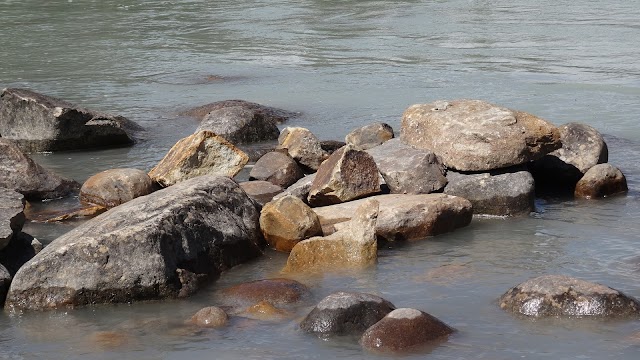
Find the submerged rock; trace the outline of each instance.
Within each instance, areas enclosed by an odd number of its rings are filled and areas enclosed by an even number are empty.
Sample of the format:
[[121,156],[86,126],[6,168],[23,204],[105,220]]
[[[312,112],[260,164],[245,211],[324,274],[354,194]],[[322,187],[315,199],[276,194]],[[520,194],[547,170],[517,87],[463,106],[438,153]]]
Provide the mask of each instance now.
[[221,327],[227,325],[228,321],[228,316],[226,312],[222,309],[218,307],[213,306],[209,306],[201,309],[192,316],[190,320],[191,324],[201,327],[214,328]]
[[149,194],[154,191],[154,184],[150,177],[143,171],[136,169],[123,168],[121,169],[112,169],[104,171],[94,175],[87,179],[81,188],[79,197],[81,202],[102,206],[106,208],[111,208],[129,201],[135,198]]
[[277,308],[267,301],[261,301],[256,304],[249,307],[237,315],[247,318],[256,320],[267,321],[280,321],[289,318],[292,314],[282,309]]
[[269,152],[260,158],[252,168],[249,175],[250,180],[259,180],[268,181],[274,184],[285,188],[293,184],[305,175],[302,170],[298,165],[288,154],[280,152]]
[[608,164],[598,164],[589,169],[576,185],[574,196],[588,199],[595,198],[599,198],[627,192],[628,188],[625,175],[619,169],[612,165]]
[[606,317],[619,316],[640,316],[640,302],[626,295],[619,291],[606,286],[562,275],[545,275],[528,280],[512,288],[502,295],[499,302],[502,309],[512,312],[534,317],[563,316],[602,316]]
[[380,145],[394,137],[394,133],[392,127],[385,123],[373,123],[354,130],[345,136],[345,143],[353,145],[357,150],[367,150]]
[[308,297],[310,294],[308,287],[298,281],[282,278],[265,279],[248,282],[224,289],[221,292],[222,299],[226,303],[235,306],[251,306],[264,301],[268,302],[273,305],[282,305],[298,303]]
[[196,131],[196,132],[205,130],[213,132],[234,144],[241,143],[250,143],[278,139],[280,132],[274,121],[260,112],[252,109],[240,106],[227,107],[211,111],[206,115]]
[[270,121],[276,124],[280,124],[285,122],[289,119],[298,116],[299,113],[289,111],[242,100],[224,100],[200,106],[181,113],[184,115],[194,117],[202,121],[210,112],[231,107],[241,108],[261,116],[266,120]]
[[0,250],[4,249],[14,237],[17,234],[21,231],[26,219],[25,217],[24,210],[25,203],[24,196],[16,191],[4,188],[0,188]]
[[278,138],[278,149],[286,149],[289,155],[301,165],[313,171],[317,171],[321,163],[330,155],[322,147],[320,142],[316,136],[307,129],[298,127],[286,127],[280,134]]
[[279,251],[290,252],[294,245],[305,239],[322,234],[322,229],[316,213],[301,200],[293,196],[286,196],[268,203],[262,208],[260,219],[260,228],[269,246]]

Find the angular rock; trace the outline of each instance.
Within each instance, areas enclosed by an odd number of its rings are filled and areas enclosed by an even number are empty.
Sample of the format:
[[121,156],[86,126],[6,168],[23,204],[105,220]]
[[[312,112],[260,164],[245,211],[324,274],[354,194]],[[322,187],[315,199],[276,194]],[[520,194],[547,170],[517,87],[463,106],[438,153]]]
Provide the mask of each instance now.
[[246,182],[239,183],[240,187],[247,193],[247,195],[257,202],[261,206],[263,206],[267,203],[272,200],[275,195],[282,193],[283,189],[279,186],[267,181],[248,181]]
[[377,245],[375,229],[379,206],[376,200],[368,200],[355,211],[353,218],[342,230],[325,237],[313,237],[298,243],[292,248],[283,272],[312,272],[351,268],[361,268],[375,264],[377,260]]
[[278,149],[286,149],[291,157],[304,167],[316,172],[320,165],[329,155],[322,147],[320,142],[315,135],[311,133],[308,129],[297,127],[288,127],[281,131],[278,141],[279,142]]
[[317,173],[313,173],[302,178],[295,183],[290,186],[286,189],[280,194],[274,196],[273,201],[289,195],[296,197],[303,201],[303,202],[308,203],[308,197],[311,186]]
[[149,194],[154,191],[154,184],[148,174],[141,170],[128,168],[106,170],[94,175],[87,179],[81,188],[79,197],[81,202],[102,206],[109,209],[129,201],[135,198]]
[[630,316],[637,317],[640,313],[640,302],[619,291],[606,286],[563,275],[544,275],[526,281],[512,288],[502,295],[499,301],[501,308],[511,312],[533,317],[566,316],[600,316],[607,317]]
[[320,143],[322,149],[327,152],[328,155],[330,155],[336,151],[337,150],[346,145],[346,143],[341,141],[333,140],[322,140]]
[[373,158],[391,193],[425,194],[442,190],[447,183],[446,171],[440,159],[433,152],[422,149],[417,149],[401,142],[400,139],[392,139],[367,151]]
[[149,173],[149,177],[164,187],[173,185],[181,181],[206,174],[232,177],[242,170],[248,160],[247,155],[223,138],[209,131],[200,131],[177,142],[157,165]]
[[26,219],[25,218],[24,210],[25,204],[24,196],[16,191],[4,188],[0,188],[0,250],[4,249],[10,242],[14,236],[20,232]]
[[190,322],[195,325],[201,327],[213,328],[225,326],[228,322],[228,316],[224,310],[218,307],[210,306],[201,309],[195,314],[191,317]]
[[473,206],[473,213],[478,214],[504,216],[511,216],[527,214],[534,210],[535,183],[531,174],[522,167],[514,167],[516,168],[500,169],[484,173],[466,174],[450,171],[446,174],[449,182],[443,192],[447,194],[461,197],[469,200]]
[[0,265],[0,305],[4,305],[5,300],[7,292],[8,292],[11,281],[11,276],[6,268],[1,264]]
[[12,240],[4,249],[0,250],[0,263],[8,270],[10,275],[14,276],[21,267],[41,250],[43,246],[39,241],[30,235],[22,232],[16,234]]
[[303,240],[313,236],[322,235],[322,229],[316,213],[301,200],[296,197],[289,195],[268,203],[263,207],[260,217],[260,227],[264,237],[269,246],[279,251],[290,252],[294,245]]
[[478,100],[455,100],[450,102],[438,101],[428,104],[419,104],[409,107],[403,114],[400,137],[403,142],[416,147],[430,150],[440,156],[447,167],[462,171],[483,171],[519,165],[540,158],[546,154],[561,147],[559,130],[551,124],[530,114],[501,107]]
[[28,201],[35,200],[52,199],[66,196],[76,191],[80,188],[80,184],[72,180],[61,177],[37,164],[28,156],[21,151],[11,140],[0,138],[0,187],[12,189],[23,194]]
[[374,160],[370,155],[363,151],[355,150],[351,145],[347,145],[334,153],[321,165],[313,182],[310,189],[308,199],[311,206],[322,206],[340,203],[356,199],[375,194],[380,192],[379,172]]
[[589,169],[576,185],[574,196],[588,199],[595,198],[599,198],[627,192],[628,188],[625,175],[617,168],[609,163],[596,165]]
[[203,120],[210,112],[226,108],[237,107],[250,111],[261,116],[267,120],[277,124],[283,123],[289,119],[300,115],[299,113],[288,111],[281,109],[266,106],[255,103],[242,100],[224,100],[200,106],[189,110],[182,113],[182,115],[191,116],[201,120]]
[[14,140],[21,150],[28,152],[53,151],[131,145],[135,142],[133,134],[137,131],[143,130],[140,126],[124,117],[98,113],[94,111],[80,108],[63,100],[37,93],[27,89],[5,88],[0,96],[0,137]]
[[99,303],[111,303],[176,297],[192,292],[196,285],[206,279],[215,279],[220,272],[259,255],[261,238],[258,225],[259,215],[254,204],[234,181],[225,177],[203,176],[188,180],[146,196],[134,199],[84,223],[56,239],[21,268],[15,276],[7,298],[6,307],[20,309],[45,309]]
[[306,332],[324,336],[337,335],[355,335],[360,336],[365,330],[379,321],[390,312],[395,309],[394,305],[388,301],[382,298],[371,294],[350,292],[336,292],[326,297],[318,303],[316,307],[307,315],[300,325],[301,329]]
[[235,306],[251,306],[264,301],[268,302],[273,305],[284,305],[297,303],[307,298],[310,294],[308,287],[298,281],[282,278],[265,279],[248,282],[224,289],[221,292],[223,302]]
[[251,180],[259,180],[268,181],[274,184],[285,188],[293,184],[304,176],[302,169],[298,165],[290,156],[285,153],[279,152],[269,152],[258,160],[251,170],[249,176]]
[[394,137],[394,133],[392,127],[385,123],[374,123],[359,128],[352,131],[345,137],[345,142],[354,146],[355,149],[362,150],[367,150],[380,145]]
[[197,132],[206,130],[213,132],[234,144],[241,143],[250,143],[277,139],[280,133],[279,129],[273,121],[260,113],[244,107],[236,106],[238,107],[227,107],[211,111],[206,115],[196,131]]
[[356,209],[369,199],[374,199],[380,203],[380,210],[376,225],[376,236],[387,241],[416,240],[452,231],[458,228],[469,225],[472,219],[472,205],[468,200],[460,197],[442,194],[425,194],[417,195],[387,194],[330,206],[313,208],[319,219],[325,235],[330,234],[349,225],[347,221],[351,219]]
[[361,338],[360,343],[366,350],[382,352],[404,352],[435,341],[442,341],[446,340],[447,336],[455,332],[455,330],[436,318],[426,313],[419,310],[407,308],[401,308],[392,311],[377,323],[365,331]]

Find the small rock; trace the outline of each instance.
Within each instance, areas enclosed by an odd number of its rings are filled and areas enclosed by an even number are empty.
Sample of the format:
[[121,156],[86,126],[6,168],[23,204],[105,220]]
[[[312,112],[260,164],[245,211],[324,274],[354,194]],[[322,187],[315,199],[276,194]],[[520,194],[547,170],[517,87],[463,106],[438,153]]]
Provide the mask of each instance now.
[[258,280],[241,284],[222,290],[221,294],[224,302],[237,306],[251,306],[263,301],[268,302],[273,305],[284,305],[298,303],[310,295],[309,289],[303,284],[294,280],[279,278],[274,279],[268,279]]
[[289,195],[296,197],[303,201],[303,202],[308,203],[308,195],[312,184],[316,176],[316,173],[305,176],[290,186],[286,189],[280,194],[274,196],[273,201]]
[[322,147],[320,142],[315,135],[311,133],[308,129],[297,127],[288,127],[281,131],[278,141],[279,142],[278,149],[286,149],[291,157],[304,167],[316,172],[321,164],[329,155]]
[[587,199],[606,197],[608,196],[627,192],[628,188],[625,175],[617,168],[609,163],[596,165],[589,169],[576,185],[574,196]]
[[394,137],[394,133],[392,127],[385,123],[373,123],[354,130],[345,136],[345,142],[354,146],[355,149],[362,150],[367,150],[380,145]]
[[260,219],[260,228],[269,246],[279,251],[290,252],[294,245],[303,240],[323,233],[316,213],[301,200],[293,196],[288,195],[268,203],[262,208]]
[[280,152],[269,152],[259,159],[254,166],[249,174],[250,180],[259,180],[268,181],[274,184],[285,188],[293,184],[305,175],[302,170],[298,165],[291,157],[284,153]]
[[283,189],[279,186],[267,181],[248,181],[246,182],[239,183],[240,187],[247,193],[247,195],[257,202],[261,206],[263,206],[267,203],[272,200],[275,195],[282,193]]
[[228,316],[224,310],[218,307],[211,306],[203,308],[194,314],[190,320],[191,323],[197,326],[201,327],[214,328],[221,327],[227,325],[228,321]]
[[204,118],[196,132],[203,131],[210,131],[224,138],[230,142],[235,144],[240,143],[250,143],[278,139],[280,132],[275,122],[260,112],[240,106],[234,107],[227,107],[211,111]]
[[290,317],[292,315],[284,310],[277,308],[267,301],[261,301],[256,304],[249,307],[243,312],[238,315],[240,316],[256,320],[267,321],[280,321]]
[[336,151],[337,150],[346,145],[346,143],[341,141],[333,140],[322,140],[320,143],[322,149],[327,152],[328,155],[330,155]]
[[194,117],[202,121],[210,112],[231,107],[239,107],[257,114],[261,115],[263,118],[276,124],[280,124],[285,122],[289,119],[298,116],[299,113],[288,111],[281,109],[266,106],[255,103],[242,100],[224,100],[200,106],[184,112],[181,114],[184,115]]
[[6,247],[10,242],[14,236],[20,232],[26,220],[24,212],[25,203],[24,196],[16,191],[4,188],[0,188],[0,250]]
[[1,264],[0,265],[0,305],[4,306],[5,299],[11,282],[11,276],[8,270]]
[[80,201],[91,204],[102,206],[106,208],[112,208],[135,198],[149,194],[154,191],[154,186],[152,180],[145,172],[137,169],[125,169],[112,169],[104,171],[90,177],[82,186],[80,192]]

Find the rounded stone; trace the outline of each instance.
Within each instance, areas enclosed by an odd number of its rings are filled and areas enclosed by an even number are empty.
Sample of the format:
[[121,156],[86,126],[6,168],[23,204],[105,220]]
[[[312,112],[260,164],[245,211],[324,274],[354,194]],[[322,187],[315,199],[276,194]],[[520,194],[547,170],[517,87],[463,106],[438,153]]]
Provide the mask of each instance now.
[[303,284],[294,280],[282,278],[276,278],[274,279],[265,279],[253,281],[241,284],[222,290],[221,294],[223,301],[235,306],[242,305],[250,306],[262,301],[266,301],[273,305],[292,304],[300,301],[307,297],[310,293],[309,289]]
[[574,194],[576,197],[589,199],[592,198],[599,198],[627,192],[628,188],[626,178],[620,170],[611,164],[605,163],[596,165],[589,169],[576,185]]
[[249,175],[250,180],[259,180],[268,181],[274,184],[285,188],[293,184],[305,175],[302,170],[298,165],[295,160],[285,153],[279,152],[269,152],[260,158],[252,168]]
[[212,306],[210,307],[206,307],[200,310],[195,314],[194,314],[190,320],[192,324],[202,327],[207,327],[212,328],[224,326],[228,323],[228,316],[224,310],[218,307]]
[[80,201],[91,204],[99,205],[108,208],[114,207],[129,201],[135,198],[149,194],[154,191],[154,187],[153,182],[147,173],[137,169],[123,168],[121,169],[112,169],[101,172],[90,177],[82,186],[80,192]]

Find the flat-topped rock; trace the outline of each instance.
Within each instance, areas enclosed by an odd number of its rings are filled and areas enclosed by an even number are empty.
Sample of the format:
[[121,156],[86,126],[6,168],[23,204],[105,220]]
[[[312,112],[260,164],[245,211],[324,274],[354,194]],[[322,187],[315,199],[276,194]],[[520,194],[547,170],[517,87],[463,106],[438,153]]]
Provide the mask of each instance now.
[[10,242],[14,236],[20,232],[24,224],[25,220],[24,208],[25,204],[24,196],[21,194],[13,190],[4,188],[0,188],[0,250],[4,249]]
[[272,200],[274,196],[282,193],[283,189],[279,186],[267,181],[261,181],[258,180],[254,181],[248,181],[239,183],[240,187],[254,200],[261,206],[263,206]]
[[270,121],[276,124],[280,124],[285,122],[289,119],[301,115],[298,113],[263,105],[256,103],[243,100],[225,100],[203,105],[183,112],[182,115],[194,117],[202,121],[210,112],[222,109],[234,107],[242,108],[253,113],[258,114],[266,120]]
[[264,301],[268,302],[273,305],[285,305],[298,303],[306,299],[310,294],[310,290],[306,285],[294,280],[283,278],[276,278],[274,279],[264,279],[252,281],[240,284],[221,290],[220,294],[222,302],[228,305],[240,308],[254,305]]
[[213,132],[234,144],[243,143],[250,143],[278,139],[280,132],[274,121],[260,112],[253,109],[240,106],[226,107],[209,112],[203,119],[196,132],[205,130]]

